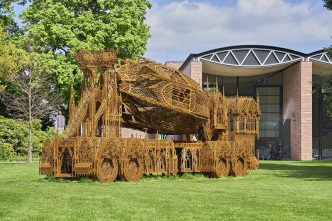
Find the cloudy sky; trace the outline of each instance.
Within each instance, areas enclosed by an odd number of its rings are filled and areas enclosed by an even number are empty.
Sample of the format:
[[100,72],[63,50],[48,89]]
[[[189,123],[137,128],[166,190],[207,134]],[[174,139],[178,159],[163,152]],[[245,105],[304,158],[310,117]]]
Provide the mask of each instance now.
[[168,0],[152,0],[153,7],[149,12],[147,16],[147,22],[151,27],[151,36],[145,56],[161,62],[169,60],[183,60],[191,53],[197,53],[216,48],[242,44],[260,44],[278,46],[294,49],[305,53],[315,51],[332,44],[332,13],[323,7],[323,0],[204,0],[186,0],[182,1]]
[[[216,48],[242,44],[260,44],[284,47],[300,51],[305,53],[315,51],[332,44],[332,12],[327,11],[323,6],[323,0],[151,0],[153,6],[147,15],[147,22],[151,28],[151,37],[148,42],[146,57],[162,62],[174,60],[183,60],[191,53],[197,53]],[[23,9],[20,7],[16,7],[16,12],[18,13]]]

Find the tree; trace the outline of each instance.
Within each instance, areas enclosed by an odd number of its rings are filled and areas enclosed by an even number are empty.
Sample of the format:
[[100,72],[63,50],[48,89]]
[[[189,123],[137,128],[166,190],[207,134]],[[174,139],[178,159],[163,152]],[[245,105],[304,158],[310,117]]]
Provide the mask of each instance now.
[[14,9],[12,3],[17,2],[19,1],[15,0],[0,0],[0,26],[5,28],[10,34],[16,34],[20,32],[19,26],[17,24],[14,20]]
[[[149,37],[149,27],[145,22],[145,15],[147,11],[151,6],[148,0],[125,0],[121,1],[113,0],[100,0],[96,1],[80,0],[32,0],[30,6],[19,16],[24,22],[24,29],[31,39],[36,51],[46,53],[51,52],[53,55],[53,63],[57,63],[59,69],[55,70],[59,84],[68,89],[74,78],[73,73],[81,73],[75,62],[73,56],[76,51],[80,49],[100,49],[117,47],[120,51],[120,56],[125,57],[135,57],[143,54],[146,49],[146,44]],[[77,82],[82,75],[78,75]]]
[[49,79],[50,77],[47,62],[45,62],[45,55],[40,55],[36,53],[30,52],[28,58],[28,62],[20,72],[9,89],[1,93],[1,100],[5,105],[10,116],[14,118],[19,118],[28,121],[29,128],[28,135],[28,163],[32,163],[32,140],[33,118],[43,118],[48,116],[52,112],[60,109],[62,102],[60,93],[55,89],[56,87],[52,83],[53,81]]
[[4,30],[0,28],[0,92],[4,89],[6,84],[12,82],[16,75],[22,67],[26,61],[26,55],[24,51],[20,49],[17,48],[13,43],[9,43],[7,39],[7,34]]

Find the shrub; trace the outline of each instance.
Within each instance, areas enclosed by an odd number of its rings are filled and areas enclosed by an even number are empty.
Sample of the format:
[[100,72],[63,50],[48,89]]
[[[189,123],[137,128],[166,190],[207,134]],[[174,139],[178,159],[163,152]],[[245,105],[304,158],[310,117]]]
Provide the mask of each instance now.
[[14,153],[13,146],[11,144],[7,143],[2,143],[2,141],[0,141],[0,160],[7,160],[11,161],[15,159],[15,151]]
[[[22,156],[27,154],[28,144],[28,123],[22,120],[18,119],[13,119],[7,118],[0,116],[0,160],[14,160],[16,156]],[[39,155],[39,152],[45,140],[52,136],[53,136],[57,133],[54,128],[49,128],[45,131],[42,130],[41,120],[38,119],[34,119],[33,122],[32,138],[33,146],[33,155]]]

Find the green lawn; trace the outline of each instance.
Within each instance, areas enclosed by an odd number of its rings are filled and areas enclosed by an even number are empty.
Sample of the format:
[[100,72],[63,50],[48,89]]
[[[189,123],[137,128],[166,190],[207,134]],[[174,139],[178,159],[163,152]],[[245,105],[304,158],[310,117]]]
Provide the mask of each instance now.
[[49,179],[38,175],[38,164],[30,166],[23,164],[8,165],[0,163],[0,220],[135,220],[289,220],[332,220],[332,161],[298,162],[284,162],[266,161],[262,162],[259,170],[250,172],[246,177],[229,177],[218,179],[212,179],[206,178],[201,175],[188,175],[176,178],[158,177],[149,177],[134,183],[119,182],[103,184],[85,179],[78,181],[68,181]]

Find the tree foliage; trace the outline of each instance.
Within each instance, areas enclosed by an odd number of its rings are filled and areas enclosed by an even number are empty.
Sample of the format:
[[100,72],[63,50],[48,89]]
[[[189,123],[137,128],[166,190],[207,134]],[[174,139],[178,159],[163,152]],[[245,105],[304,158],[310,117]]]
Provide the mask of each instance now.
[[8,42],[7,38],[7,34],[4,30],[0,28],[0,91],[1,91],[5,88],[5,84],[12,82],[18,72],[26,62],[26,55],[24,51],[25,50],[19,49],[15,46],[15,44]]
[[15,81],[11,84],[9,89],[1,93],[0,94],[0,98],[7,108],[9,115],[14,118],[19,118],[25,120],[30,120],[29,112],[31,112],[31,118],[44,118],[54,111],[59,111],[63,102],[60,91],[58,91],[53,83],[52,77],[52,73],[49,69],[48,59],[43,55],[35,53],[30,53],[27,60],[28,60],[15,79]]
[[11,34],[16,34],[20,32],[19,26],[17,24],[14,20],[14,14],[15,16],[13,5],[14,2],[19,2],[16,0],[0,0],[0,26],[5,28],[5,30],[9,32]]
[[24,30],[29,33],[29,38],[36,51],[46,53],[51,52],[53,55],[50,62],[56,64],[58,68],[56,71],[58,83],[67,87],[74,79],[73,73],[80,73],[79,69],[75,64],[73,56],[76,51],[80,49],[100,49],[117,47],[120,51],[120,56],[125,57],[135,57],[143,54],[146,49],[146,44],[149,37],[149,27],[145,22],[145,15],[147,11],[151,6],[148,0],[125,0],[121,1],[113,0],[98,0],[94,1],[88,0],[33,0],[26,10],[22,13],[20,17],[24,22]]

